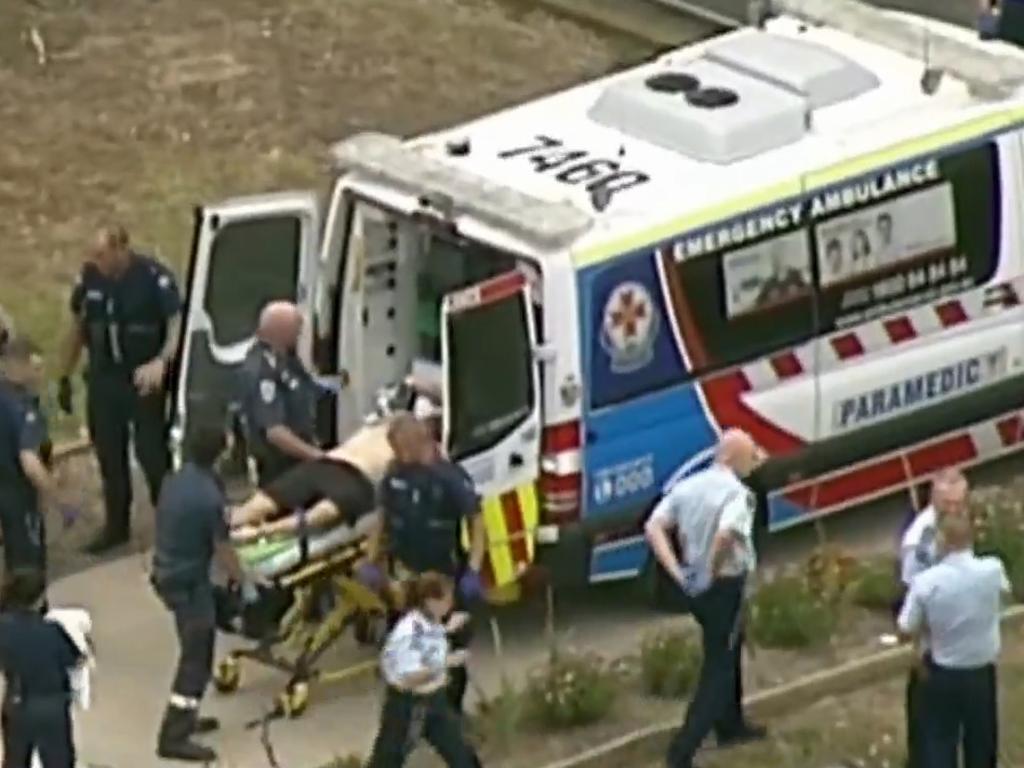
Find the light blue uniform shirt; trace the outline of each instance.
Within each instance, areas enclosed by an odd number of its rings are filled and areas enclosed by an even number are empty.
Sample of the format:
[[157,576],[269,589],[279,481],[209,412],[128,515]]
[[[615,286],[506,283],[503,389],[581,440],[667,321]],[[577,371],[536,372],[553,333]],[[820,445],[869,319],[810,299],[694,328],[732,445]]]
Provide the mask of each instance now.
[[741,543],[726,556],[721,572],[722,576],[741,576],[756,568],[756,558],[752,542],[755,505],[755,498],[730,468],[714,463],[711,467],[684,478],[671,487],[652,512],[651,519],[674,526],[679,537],[684,560],[685,590],[692,595],[700,594],[711,585],[710,551],[715,534],[720,531],[731,531],[739,535]]
[[960,551],[948,554],[938,563],[914,578],[900,613],[898,624],[901,631],[909,635],[927,630],[932,659],[940,667],[952,669],[970,669],[995,663],[1000,651],[1000,619],[1003,595],[1011,590],[1002,561],[994,557],[977,558],[971,551]]
[[938,557],[936,513],[933,506],[929,505],[917,515],[905,533],[901,543],[901,579],[904,585],[909,587],[914,577],[936,564]]
[[448,637],[444,626],[432,621],[419,611],[412,610],[400,619],[386,639],[381,658],[382,672],[386,682],[393,687],[403,688],[402,679],[411,674],[428,670],[435,673],[431,681],[423,685],[428,686],[446,673],[448,649]]

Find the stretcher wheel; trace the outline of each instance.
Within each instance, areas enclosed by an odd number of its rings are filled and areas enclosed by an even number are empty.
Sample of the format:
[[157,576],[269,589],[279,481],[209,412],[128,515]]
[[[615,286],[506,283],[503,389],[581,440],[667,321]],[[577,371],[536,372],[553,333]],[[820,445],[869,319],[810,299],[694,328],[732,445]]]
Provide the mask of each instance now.
[[278,697],[278,707],[282,714],[289,718],[296,718],[302,715],[307,708],[309,696],[309,688],[307,683],[303,682],[297,682],[289,685]]
[[385,637],[387,628],[386,623],[386,618],[383,614],[375,613],[361,613],[354,619],[353,632],[357,643],[364,646],[379,646]]
[[217,691],[223,694],[229,694],[235,692],[238,688],[240,684],[240,665],[236,659],[229,657],[220,661],[215,668],[213,678],[214,685]]

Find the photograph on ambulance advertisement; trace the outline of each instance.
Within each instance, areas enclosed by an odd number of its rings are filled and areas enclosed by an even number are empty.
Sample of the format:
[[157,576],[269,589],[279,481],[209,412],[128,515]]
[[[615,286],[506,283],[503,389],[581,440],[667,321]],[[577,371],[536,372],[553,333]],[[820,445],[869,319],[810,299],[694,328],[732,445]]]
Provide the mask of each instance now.
[[753,311],[768,308],[809,294],[812,281],[806,231],[799,230],[729,252],[722,258],[727,312],[730,318]]
[[826,287],[874,272],[882,272],[919,258],[953,252],[957,241],[952,185],[948,182],[823,222],[815,227],[819,270],[822,285]]

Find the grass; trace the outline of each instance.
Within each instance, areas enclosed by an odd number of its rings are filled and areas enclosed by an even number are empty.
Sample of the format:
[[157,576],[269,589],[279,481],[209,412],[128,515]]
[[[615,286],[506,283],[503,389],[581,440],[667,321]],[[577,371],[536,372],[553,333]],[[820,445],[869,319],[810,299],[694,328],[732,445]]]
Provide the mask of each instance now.
[[[160,256],[183,275],[188,255],[193,205],[230,196],[287,188],[324,187],[325,147],[356,131],[374,129],[406,136],[457,122],[602,73],[618,62],[650,53],[636,42],[607,38],[547,15],[511,8],[491,0],[188,0],[8,0],[0,14],[0,168],[0,304],[13,315],[16,325],[40,341],[51,359],[66,318],[67,296],[88,238],[100,221],[123,220],[142,249]],[[43,64],[30,41],[34,37],[44,44]],[[78,428],[74,421],[56,425],[64,435]]]

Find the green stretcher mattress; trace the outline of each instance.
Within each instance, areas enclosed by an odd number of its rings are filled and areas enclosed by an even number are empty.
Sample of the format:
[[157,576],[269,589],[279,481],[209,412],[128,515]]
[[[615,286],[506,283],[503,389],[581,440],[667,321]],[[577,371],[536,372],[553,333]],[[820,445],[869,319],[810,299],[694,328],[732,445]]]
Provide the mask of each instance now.
[[374,523],[374,514],[368,514],[357,520],[354,525],[340,525],[320,531],[315,531],[307,533],[305,559],[301,540],[299,536],[266,539],[237,546],[236,551],[244,569],[267,579],[282,575],[301,565],[328,556],[343,547],[357,542],[369,533]]

